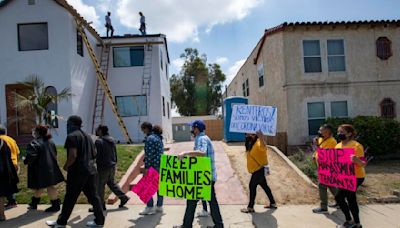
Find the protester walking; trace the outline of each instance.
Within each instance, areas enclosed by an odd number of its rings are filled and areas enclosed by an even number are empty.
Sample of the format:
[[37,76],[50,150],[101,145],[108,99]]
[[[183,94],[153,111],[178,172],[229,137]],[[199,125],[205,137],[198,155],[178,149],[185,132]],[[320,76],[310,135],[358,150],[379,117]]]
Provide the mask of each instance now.
[[141,12],[139,12],[140,18],[140,26],[139,31],[140,31],[142,35],[146,35],[146,26],[145,17],[143,13]]
[[[6,128],[2,125],[0,123],[0,139],[3,139],[9,148],[11,152],[11,156],[12,162],[18,174],[19,169],[18,162],[18,157],[20,153],[19,147],[18,146],[15,140],[6,134]],[[6,210],[17,207],[17,203],[14,194],[9,194],[11,195],[7,196],[7,201],[8,201],[5,207]]]
[[[222,218],[220,212],[219,206],[216,198],[215,189],[215,183],[217,180],[217,176],[215,164],[215,154],[213,146],[211,141],[209,137],[204,132],[206,128],[204,122],[200,120],[197,120],[190,124],[192,128],[192,133],[195,137],[194,151],[183,152],[178,155],[179,158],[182,158],[186,156],[206,156],[210,158],[211,162],[212,174],[211,195],[211,199],[209,202],[211,214],[212,219],[214,223],[214,227],[219,228],[224,227]],[[186,209],[183,221],[183,225],[179,226],[174,226],[174,228],[191,228],[193,222],[198,200],[187,200]]]
[[[96,134],[98,138],[95,142],[97,153],[96,161],[97,165],[98,175],[98,191],[101,201],[104,210],[106,210],[104,198],[104,192],[106,184],[115,195],[120,199],[120,203],[119,207],[123,207],[130,199],[121,189],[119,185],[115,181],[115,176],[117,161],[117,152],[114,138],[109,135],[109,130],[107,126],[103,125],[99,125],[96,130]],[[93,207],[88,211],[93,212]]]
[[[356,137],[356,132],[353,126],[349,124],[344,124],[339,126],[338,131],[338,138],[341,142],[337,144],[335,148],[354,148],[354,155],[350,157],[354,164],[354,168],[357,181],[357,185],[356,191],[364,181],[366,175],[365,170],[366,162],[364,158],[364,149],[362,145],[353,139]],[[343,225],[339,225],[338,227],[345,228],[357,228],[361,227],[359,215],[359,210],[356,193],[348,190],[339,188],[335,198],[345,216],[346,220]]]
[[109,37],[109,30],[110,32],[111,30],[111,34],[110,36],[113,37],[114,29],[112,25],[111,18],[111,12],[107,12],[107,15],[105,17],[105,22],[106,32],[106,36]]
[[4,211],[5,211],[4,205],[5,201],[5,197],[18,192],[17,185],[19,181],[15,167],[12,161],[10,149],[7,144],[4,140],[0,138],[0,222],[6,220]]
[[249,185],[250,197],[248,207],[240,210],[244,213],[254,213],[254,207],[257,190],[257,186],[260,185],[268,196],[270,203],[266,208],[276,209],[277,207],[271,190],[266,181],[264,166],[268,165],[267,149],[266,145],[266,141],[262,132],[258,130],[256,134],[246,134],[246,140],[245,145],[246,149],[247,165],[248,172],[252,174]]
[[47,208],[44,212],[55,212],[59,211],[61,202],[58,196],[56,186],[59,183],[64,181],[64,178],[58,165],[57,158],[57,150],[55,145],[51,138],[52,137],[48,132],[47,127],[40,125],[33,129],[32,134],[34,140],[28,144],[26,157],[23,164],[28,165],[28,188],[33,189],[34,191],[34,196],[32,197],[29,209],[36,210],[43,192],[46,188],[51,202],[51,207]]
[[[159,173],[160,169],[160,164],[161,156],[164,151],[163,139],[162,134],[162,129],[159,125],[152,126],[152,124],[148,122],[144,122],[141,126],[142,132],[146,135],[145,142],[144,152],[145,152],[144,160],[145,166],[144,176],[147,175],[148,169],[151,167],[158,171]],[[163,196],[160,196],[157,191],[157,207],[153,209],[154,203],[153,197],[149,200],[145,208],[138,214],[143,215],[149,215],[153,214],[157,212],[163,212]]]
[[[337,142],[333,136],[333,128],[330,124],[326,124],[322,126],[321,126],[319,130],[318,136],[319,137],[314,140],[315,151],[313,155],[313,160],[318,166],[318,154],[317,152],[318,148],[325,149],[334,149],[337,143]],[[327,213],[328,211],[328,194],[327,190],[329,189],[333,196],[335,196],[337,192],[337,188],[335,187],[325,185],[319,182],[318,186],[319,190],[320,201],[320,207],[312,210],[315,213]],[[337,207],[337,203],[333,204],[335,205],[330,205],[330,207]]]
[[70,116],[67,121],[67,131],[68,135],[64,146],[67,151],[67,160],[64,166],[64,170],[68,171],[67,180],[66,193],[61,213],[56,221],[46,221],[46,224],[53,227],[65,227],[80,193],[83,191],[89,202],[93,206],[95,219],[86,223],[87,226],[92,227],[99,227],[103,226],[105,218],[104,217],[100,198],[97,191],[96,183],[97,179],[96,158],[96,149],[91,137],[81,130],[82,120],[79,116]]

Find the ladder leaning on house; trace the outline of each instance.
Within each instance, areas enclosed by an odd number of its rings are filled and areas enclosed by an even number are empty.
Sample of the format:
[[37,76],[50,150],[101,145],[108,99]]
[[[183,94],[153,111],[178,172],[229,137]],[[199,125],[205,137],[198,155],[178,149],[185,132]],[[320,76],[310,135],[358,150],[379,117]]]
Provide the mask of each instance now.
[[[104,123],[104,112],[105,98],[105,94],[101,84],[99,80],[96,80],[96,89],[94,111],[93,116],[92,129],[92,133],[95,133],[95,128],[99,125]],[[106,81],[108,77],[108,70],[110,55],[110,45],[106,43],[102,44],[102,49],[100,59],[100,64],[101,70],[103,74]]]
[[144,65],[142,79],[142,95],[146,96],[146,115],[149,115],[149,109],[150,103],[149,99],[151,88],[151,81],[152,61],[152,55],[153,53],[152,48],[153,48],[151,43],[146,39],[146,44],[144,54]]
[[[101,111],[100,116],[101,118],[103,116],[104,108],[104,95],[108,98],[112,110],[117,119],[119,125],[124,135],[124,136],[128,143],[132,143],[132,139],[130,137],[129,133],[123,120],[117,110],[117,108],[112,96],[111,91],[107,83],[107,78],[106,80],[105,76],[102,71],[100,64],[99,64],[96,56],[89,42],[83,27],[77,19],[76,21],[77,27],[82,36],[84,42],[87,48],[89,54],[94,64],[96,69],[97,81],[101,86],[102,91],[100,91],[100,93],[104,92],[103,99],[101,107]],[[97,86],[96,95],[96,99],[100,97],[98,97],[99,92],[98,88]],[[102,44],[103,48],[102,52],[106,52],[104,51],[105,44]],[[108,65],[107,63],[106,69],[108,72]],[[96,116],[96,110],[95,108],[95,112],[94,116]]]

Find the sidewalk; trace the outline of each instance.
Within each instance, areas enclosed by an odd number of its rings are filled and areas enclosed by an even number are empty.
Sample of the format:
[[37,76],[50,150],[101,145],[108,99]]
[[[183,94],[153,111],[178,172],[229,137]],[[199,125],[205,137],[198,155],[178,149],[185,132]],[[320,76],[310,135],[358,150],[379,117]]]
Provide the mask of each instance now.
[[[251,214],[244,214],[239,211],[244,206],[238,205],[221,205],[221,212],[226,227],[237,228],[257,227],[268,228],[282,227],[285,228],[318,228],[322,227],[327,228],[336,226],[335,224],[343,222],[343,216],[340,211],[330,210],[330,214],[322,215],[312,214],[313,205],[285,206],[279,207],[276,211],[263,209],[261,205],[256,206],[257,213]],[[137,214],[144,207],[140,205],[130,205],[126,208],[120,209],[115,205],[107,206],[106,222],[104,227],[117,228],[126,228],[130,227],[145,228],[172,228],[173,225],[179,225],[182,221],[185,209],[185,205],[165,206],[163,214],[158,214],[147,216],[141,216]],[[400,222],[399,216],[400,212],[400,204],[390,204],[386,205],[367,205],[361,207],[361,220],[364,228],[400,228]],[[40,205],[38,211],[27,212],[27,205],[20,205],[16,208],[6,211],[7,221],[0,223],[0,227],[12,228],[16,227],[31,228],[46,228],[45,221],[51,219],[56,219],[58,214],[47,214],[42,211],[49,205]],[[85,227],[86,222],[92,220],[93,216],[88,211],[89,205],[77,205],[74,210],[69,221],[69,227]],[[208,218],[195,218],[194,223],[194,227],[205,227],[212,224],[212,220],[209,216]],[[199,204],[197,210],[202,209]]]

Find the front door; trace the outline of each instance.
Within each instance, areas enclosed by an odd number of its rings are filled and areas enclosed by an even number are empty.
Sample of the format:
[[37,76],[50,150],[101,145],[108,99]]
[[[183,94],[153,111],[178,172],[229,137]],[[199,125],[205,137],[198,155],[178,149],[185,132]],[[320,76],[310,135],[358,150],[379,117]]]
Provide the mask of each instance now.
[[7,124],[8,134],[12,137],[16,137],[18,140],[18,137],[29,136],[31,135],[31,131],[35,126],[35,118],[36,116],[34,111],[29,108],[17,108],[16,105],[20,100],[16,94],[19,94],[25,96],[32,93],[32,89],[24,85],[18,84],[10,84],[5,86],[6,88],[6,95],[7,117]]

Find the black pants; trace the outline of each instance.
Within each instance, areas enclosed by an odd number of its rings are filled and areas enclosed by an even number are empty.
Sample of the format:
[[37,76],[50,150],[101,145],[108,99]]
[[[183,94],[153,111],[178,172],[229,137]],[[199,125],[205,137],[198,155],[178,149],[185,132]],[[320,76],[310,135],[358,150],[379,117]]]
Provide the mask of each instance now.
[[108,34],[110,30],[111,32],[111,37],[113,37],[114,30],[112,25],[106,25],[106,34],[108,38]]
[[107,185],[114,194],[120,199],[126,199],[127,197],[124,192],[123,193],[119,185],[115,183],[115,166],[113,167],[107,168],[102,170],[98,169],[98,191],[101,201],[102,205],[105,205],[104,198],[105,185],[107,184]]
[[66,192],[64,201],[62,207],[61,213],[58,218],[57,223],[61,225],[66,225],[78,198],[81,192],[83,191],[88,200],[92,204],[94,211],[95,221],[97,225],[103,225],[105,220],[102,207],[100,198],[97,192],[96,183],[97,179],[97,175],[82,174],[82,172],[69,171],[67,178]]
[[264,174],[264,169],[262,166],[262,168],[258,170],[252,174],[251,179],[249,184],[250,198],[248,206],[248,208],[254,208],[255,201],[257,190],[257,186],[259,185],[263,188],[269,199],[270,203],[271,204],[275,204],[275,201],[273,196],[271,190],[268,185]]
[[[223,223],[218,203],[216,197],[215,190],[214,186],[215,182],[213,182],[211,188],[211,201],[209,201],[212,219],[216,228],[224,228]],[[186,228],[191,228],[194,218],[198,200],[187,200],[186,210],[185,213],[183,223],[183,227]]]
[[[360,223],[359,214],[359,209],[357,201],[356,192],[348,191],[350,190],[341,189],[339,188],[335,198],[345,216],[347,222],[352,220],[350,213],[350,211],[352,215],[355,223]],[[364,179],[365,178],[357,178],[357,189],[363,183]]]

